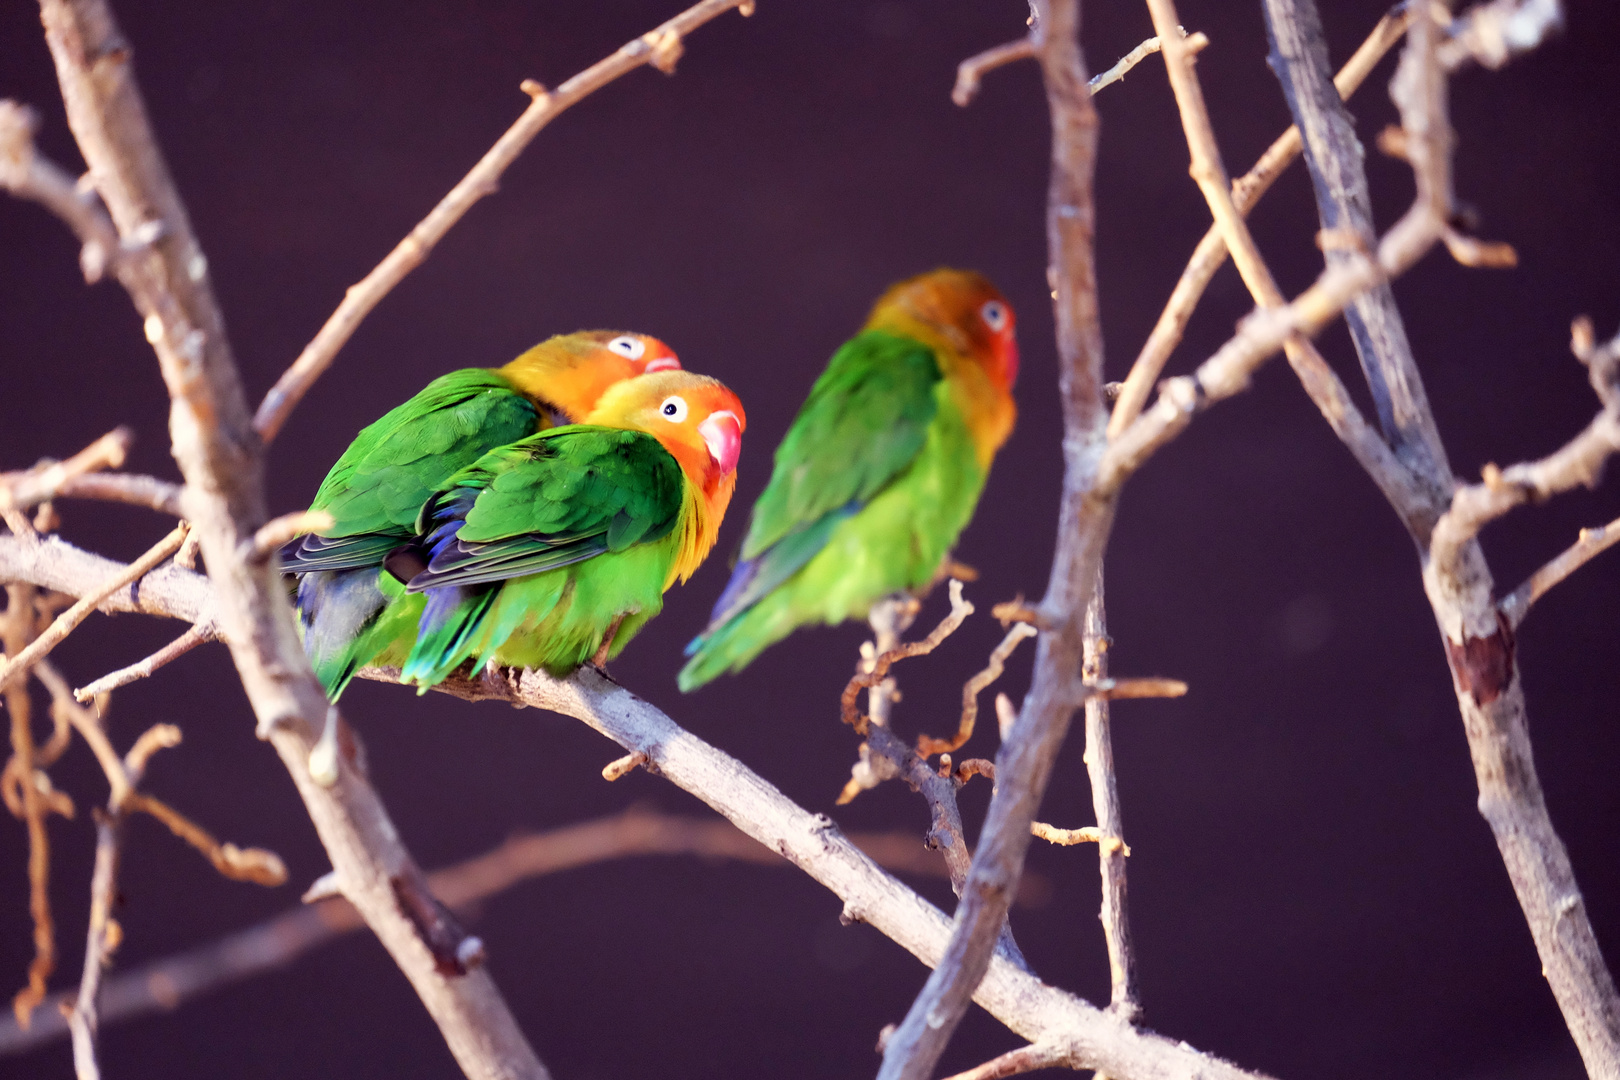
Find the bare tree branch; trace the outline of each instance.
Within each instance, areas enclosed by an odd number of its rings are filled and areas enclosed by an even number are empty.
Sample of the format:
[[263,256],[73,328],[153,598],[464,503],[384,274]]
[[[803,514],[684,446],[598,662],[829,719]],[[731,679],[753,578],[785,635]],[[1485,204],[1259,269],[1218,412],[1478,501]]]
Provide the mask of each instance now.
[[[1086,748],[1084,754],[1097,824],[1102,898],[1100,913],[1109,961],[1111,990],[1109,1010],[1126,1022],[1134,1023],[1141,1012],[1128,914],[1126,859],[1130,851],[1124,840],[1124,829],[1112,748],[1109,704],[1105,696],[1095,695],[1088,698],[1085,707]],[[1093,596],[1086,610],[1083,678],[1093,683],[1107,678],[1110,640],[1107,635],[1103,577],[1100,571]]]
[[1032,1044],[1006,1053],[970,1070],[953,1075],[945,1080],[996,1080],[1033,1071],[1067,1064],[1067,1052],[1061,1047],[1049,1044]]
[[187,528],[183,523],[121,572],[114,575],[80,599],[55,619],[47,629],[20,651],[10,656],[0,670],[0,690],[26,675],[30,668],[58,645],[93,611],[109,596],[138,580],[177,550],[185,535]]
[[55,498],[69,481],[88,473],[121,467],[134,436],[127,427],[119,427],[104,435],[72,457],[62,462],[50,462],[22,472],[0,474],[0,506],[9,509],[24,509]]
[[186,481],[186,516],[195,524],[214,588],[219,623],[258,721],[289,769],[344,888],[411,981],[466,1073],[478,1078],[545,1078],[546,1074],[484,970],[457,977],[441,971],[421,927],[402,907],[397,885],[420,877],[375,793],[353,760],[344,760],[330,785],[316,781],[309,769],[313,730],[327,719],[327,702],[304,656],[278,574],[270,564],[247,560],[248,542],[265,520],[262,441],[254,430],[203,256],[153,135],[132,72],[131,51],[104,0],[41,0],[42,19],[73,132],[113,221],[133,252],[114,266],[140,313],[172,400],[171,430],[174,454]]
[[89,701],[100,695],[122,687],[149,676],[162,667],[184,655],[203,643],[215,639],[215,629],[209,625],[195,625],[166,646],[142,660],[110,673],[74,691],[74,698],[81,702]]
[[[512,836],[491,851],[428,875],[431,891],[454,910],[467,909],[526,880],[612,860],[643,856],[691,855],[771,866],[786,866],[783,859],[724,820],[696,820],[632,806],[617,814],[541,832]],[[339,897],[309,902],[249,928],[115,976],[105,981],[99,1019],[104,1026],[175,1008],[185,1002],[292,963],[305,954],[365,925],[346,900]],[[851,833],[850,841],[889,871],[934,877],[947,873],[942,861],[917,844],[913,834],[901,832]],[[48,997],[28,1030],[0,1017],[0,1057],[25,1053],[69,1034],[57,1004],[73,1005],[68,994]]]
[[1080,14],[1077,0],[1052,0],[1036,4],[1040,37],[1038,53],[1047,92],[1053,136],[1047,224],[1064,424],[1064,482],[1052,569],[1040,610],[1047,623],[1039,637],[1032,684],[1018,719],[996,758],[997,782],[957,912],[950,943],[904,1019],[885,1045],[880,1080],[922,1080],[930,1075],[986,972],[1030,843],[1030,826],[1081,694],[1076,677],[1082,663],[1082,614],[1113,518],[1114,500],[1096,495],[1095,484],[1104,454],[1103,353],[1096,292],[1093,184],[1098,123],[1078,42]]
[[[682,728],[655,707],[587,668],[560,682],[538,671],[493,670],[476,682],[452,677],[437,689],[467,700],[493,700],[550,710],[578,718],[629,751],[641,751],[663,777],[702,800],[752,838],[786,858],[843,899],[848,916],[866,922],[929,965],[940,962],[950,935],[951,920],[882,870],[828,819],[802,809],[741,763]],[[1198,1074],[1211,1080],[1259,1080],[1259,1076],[1175,1041],[1121,1026],[1103,1011],[1042,981],[999,954],[993,956],[973,998],[1014,1031],[1032,1041],[1062,1045],[1073,1068],[1101,1069],[1119,1080]],[[54,539],[34,544],[0,534],[0,581],[46,578],[67,593],[90,589],[109,562]],[[190,620],[211,606],[209,582],[200,575],[176,569],[162,592],[142,593],[145,613]],[[360,677],[397,682],[397,672],[368,667]]]
[[[1488,469],[1484,482],[1451,492],[1453,482],[1436,434],[1432,449],[1425,444],[1434,426],[1392,302],[1378,316],[1397,332],[1357,336],[1368,378],[1407,393],[1392,434],[1405,461],[1432,495],[1433,509],[1417,518],[1395,505],[1424,555],[1423,579],[1443,640],[1479,786],[1479,810],[1490,826],[1536,945],[1546,977],[1591,1077],[1620,1078],[1620,1001],[1587,917],[1566,851],[1551,822],[1535,769],[1513,638],[1513,604],[1497,605],[1491,573],[1475,537],[1483,524],[1525,501],[1596,480],[1597,471],[1617,444],[1613,364],[1592,352],[1586,356],[1604,409],[1583,434],[1548,459],[1504,470]],[[1335,96],[1325,89],[1326,47],[1310,0],[1266,0],[1279,62],[1296,122],[1304,129],[1322,219],[1354,232],[1364,220],[1365,179],[1360,152]],[[1447,114],[1445,69],[1473,55],[1468,49],[1443,50],[1431,9],[1420,9],[1390,89],[1403,121],[1400,137],[1389,141],[1413,166],[1419,197],[1408,219],[1420,214],[1447,239],[1453,202],[1450,161],[1453,139]],[[1517,19],[1527,48],[1559,21],[1544,0],[1492,3],[1464,18]],[[1581,355],[1592,337],[1576,329],[1575,351]]]
[[980,90],[983,76],[989,72],[1013,62],[1034,57],[1036,52],[1036,45],[1031,34],[1021,38],[986,50],[961,62],[958,67],[957,79],[952,92],[952,99],[957,105],[965,107],[971,103]]
[[[1117,437],[1140,413],[1210,280],[1227,258],[1226,242],[1219,226],[1212,225],[1197,247],[1156,324],[1123,383],[1109,423],[1109,438]],[[1410,19],[1404,3],[1383,18],[1342,69],[1335,81],[1340,94],[1346,99],[1357,90],[1378,63],[1400,40]],[[1301,153],[1301,140],[1298,128],[1293,126],[1272,144],[1246,175],[1232,183],[1232,197],[1239,212],[1246,215],[1282,173]]]
[[364,318],[409,273],[422,263],[442,237],[479,199],[496,191],[500,177],[536,135],[560,113],[624,74],[648,64],[672,74],[686,35],[730,9],[739,8],[745,16],[752,13],[754,0],[703,0],[550,91],[530,80],[522,84],[532,103],[486,154],[388,256],[361,281],[348,289],[338,308],[261,402],[254,420],[254,428],[266,442],[272,441],[297,403],[330,364]]
[[1620,541],[1620,518],[1603,526],[1581,530],[1577,542],[1532,574],[1529,578],[1500,602],[1499,607],[1512,628],[1516,630],[1527,614],[1532,605],[1546,593],[1596,556]]

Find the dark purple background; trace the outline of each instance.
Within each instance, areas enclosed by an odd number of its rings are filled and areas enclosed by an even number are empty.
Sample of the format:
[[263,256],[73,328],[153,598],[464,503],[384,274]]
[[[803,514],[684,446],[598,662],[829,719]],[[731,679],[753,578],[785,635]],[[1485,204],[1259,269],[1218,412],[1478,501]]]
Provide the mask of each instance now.
[[[1187,699],[1120,706],[1116,734],[1146,1024],[1280,1077],[1575,1077],[1580,1071],[1485,824],[1411,544],[1279,363],[1248,393],[1203,417],[1129,486],[1107,564],[1116,671],[1187,678]],[[943,262],[978,267],[1004,286],[1022,317],[1021,420],[958,555],[985,572],[968,594],[982,606],[1045,585],[1059,475],[1051,316],[1043,285],[1047,117],[1033,65],[997,72],[970,110],[947,98],[958,59],[1021,32],[1023,2],[763,3],[751,22],[729,15],[691,38],[677,78],[638,71],[562,117],[363,327],[294,417],[271,454],[272,510],[300,508],[354,431],[446,369],[499,363],[550,333],[604,325],[655,332],[743,397],[751,422],[726,552],[806,386],[885,283]],[[353,283],[444,193],[522,108],[521,78],[556,83],[674,11],[676,3],[121,4],[151,113],[211,264],[249,394],[259,397]],[[878,1028],[901,1017],[925,969],[867,927],[839,928],[837,899],[797,871],[643,858],[527,883],[487,904],[477,922],[493,971],[541,1055],[560,1077],[866,1076]],[[1458,187],[1488,236],[1518,247],[1517,271],[1469,271],[1434,253],[1395,288],[1458,473],[1549,451],[1588,420],[1595,402],[1565,344],[1571,316],[1589,312],[1605,337],[1620,323],[1620,150],[1615,135],[1614,8],[1575,2],[1566,35],[1502,73],[1469,72],[1455,81]],[[283,770],[260,742],[223,649],[212,645],[117,696],[111,724],[121,746],[152,721],[180,721],[188,741],[156,759],[150,787],[227,839],[279,850],[294,875],[279,891],[226,882],[150,820],[131,828],[123,893],[126,967],[282,911],[327,864]],[[406,842],[427,867],[481,852],[513,831],[572,822],[641,800],[675,812],[708,813],[686,794],[640,772],[612,787],[597,772],[618,750],[573,720],[363,683],[345,699]],[[125,295],[114,285],[83,286],[69,236],[40,209],[0,199],[0,468],[68,454],[118,422],[140,433],[131,468],[169,476],[163,387]],[[455,1065],[403,979],[373,939],[358,935],[282,971],[105,1036],[109,1077],[451,1076]],[[616,664],[616,676],[816,810],[851,828],[925,828],[921,803],[897,783],[832,810],[857,744],[835,709],[861,634],[856,627],[802,633],[736,678],[684,699],[672,685],[680,649],[725,581],[720,554]],[[1613,626],[1620,572],[1612,554],[1548,597],[1523,629],[1521,658],[1542,779],[1602,942],[1620,951],[1620,742]],[[1100,96],[1099,262],[1110,377],[1121,378],[1206,222],[1159,60]],[[1230,168],[1243,170],[1288,121],[1265,55],[1259,3],[1185,4],[1182,21],[1214,40],[1198,64]],[[1050,904],[1014,915],[1019,939],[1043,977],[1099,1000],[1107,991],[1094,852],[1037,846],[1030,864],[1054,884]],[[1503,590],[1620,505],[1613,487],[1517,513],[1485,538]],[[0,92],[41,108],[45,150],[76,164],[32,4],[0,7]],[[932,657],[903,669],[902,729],[949,726],[962,679],[999,635],[981,616]],[[1290,293],[1319,271],[1309,187],[1296,167],[1254,214],[1256,238]],[[57,655],[76,684],[142,656],[181,628],[126,616],[92,619]],[[93,829],[85,816],[51,824],[66,987],[77,979]],[[21,985],[28,955],[22,828],[0,822],[0,990]],[[169,526],[148,512],[70,503],[63,533],[89,548],[129,558]],[[1220,343],[1250,305],[1230,267],[1221,272],[1171,369],[1186,370]],[[1140,5],[1091,3],[1082,38],[1094,68],[1105,66],[1152,31]],[[1092,821],[1078,744],[1068,746],[1042,816],[1065,827]],[[1018,1044],[997,1022],[973,1012],[944,1062],[957,1070]],[[1324,4],[1335,63],[1347,56],[1382,10],[1365,2]],[[1370,163],[1381,224],[1410,199],[1410,174],[1375,154]],[[79,746],[53,773],[87,809],[106,787]],[[1366,139],[1390,119],[1386,65],[1354,104]],[[0,1063],[0,1077],[69,1074],[67,1046]],[[1348,380],[1357,374],[1346,334],[1335,326],[1322,346]],[[974,783],[963,802],[977,821],[989,789]],[[1027,651],[1004,687],[1024,685]]]

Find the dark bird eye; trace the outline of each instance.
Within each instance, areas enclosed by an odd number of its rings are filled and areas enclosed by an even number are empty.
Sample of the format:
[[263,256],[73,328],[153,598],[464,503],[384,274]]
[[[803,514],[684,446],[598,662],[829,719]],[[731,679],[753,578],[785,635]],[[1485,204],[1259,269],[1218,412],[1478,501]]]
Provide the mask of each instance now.
[[688,406],[684,399],[677,395],[672,395],[664,400],[660,407],[660,412],[662,416],[674,423],[679,423],[685,420],[688,414]]
[[622,335],[609,342],[607,348],[631,360],[640,358],[645,350],[645,343],[640,339],[630,335]]
[[991,300],[982,305],[980,309],[981,318],[993,332],[1001,332],[1008,324],[1009,313],[1007,307],[999,301]]

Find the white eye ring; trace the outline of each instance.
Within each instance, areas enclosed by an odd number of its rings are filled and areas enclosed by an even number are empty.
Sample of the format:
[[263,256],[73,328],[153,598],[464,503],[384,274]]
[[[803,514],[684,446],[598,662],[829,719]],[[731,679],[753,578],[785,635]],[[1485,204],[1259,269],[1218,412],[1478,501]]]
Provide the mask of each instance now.
[[660,415],[669,422],[678,424],[684,422],[688,415],[689,410],[687,402],[681,396],[673,395],[664,400],[659,408]]
[[641,339],[628,335],[624,335],[615,338],[607,344],[607,348],[631,360],[639,359],[645,353],[645,344]]
[[1009,315],[1006,306],[997,300],[991,300],[984,303],[980,309],[981,318],[992,331],[998,333],[1005,329],[1009,320]]

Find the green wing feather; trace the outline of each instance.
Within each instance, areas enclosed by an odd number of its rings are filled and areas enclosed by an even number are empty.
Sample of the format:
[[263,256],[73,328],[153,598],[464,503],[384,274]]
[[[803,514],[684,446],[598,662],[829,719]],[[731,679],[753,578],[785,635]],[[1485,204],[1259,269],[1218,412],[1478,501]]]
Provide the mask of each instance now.
[[918,341],[870,330],[854,338],[834,356],[778,450],[771,482],[755,507],[740,558],[704,632],[687,647],[688,661],[677,679],[683,691],[697,688],[725,671],[740,671],[762,650],[800,626],[862,617],[881,597],[927,584],[971,515],[985,480],[963,415],[931,349]]
[[444,586],[486,583],[553,569],[665,536],[673,529],[682,507],[684,478],[677,462],[652,436],[636,431],[568,425],[495,449],[451,479],[423,507],[418,527],[427,537],[432,558],[427,570],[409,583],[413,593]]
[[934,388],[942,377],[933,351],[920,342],[880,331],[866,331],[849,340],[832,357],[776,452],[772,479],[754,507],[739,558],[750,561],[787,536],[853,504],[866,503],[908,465],[921,449],[937,407]]
[[531,435],[542,421],[536,406],[499,373],[486,369],[464,369],[436,378],[425,389],[363,430],[340,458],[322,484],[310,509],[328,511],[337,522],[327,537],[347,537],[370,533],[410,534],[424,502],[452,474],[470,464],[492,448]]
[[411,579],[409,592],[426,594],[416,641],[404,666],[403,677],[424,687],[437,683],[469,657],[478,669],[493,658],[565,674],[589,658],[622,618],[612,643],[616,652],[658,608],[674,553],[675,529],[683,513],[691,512],[685,478],[674,458],[650,434],[602,427],[566,426],[494,450],[450,480],[425,504],[420,523],[429,567]]

